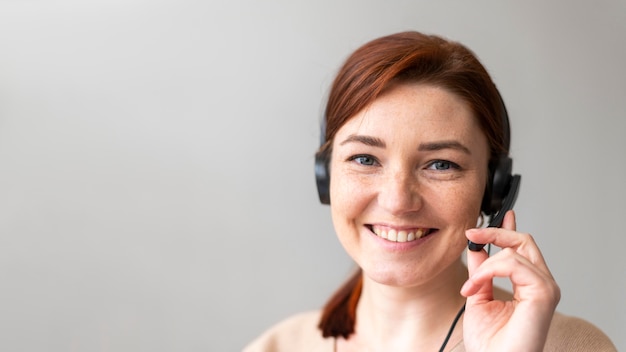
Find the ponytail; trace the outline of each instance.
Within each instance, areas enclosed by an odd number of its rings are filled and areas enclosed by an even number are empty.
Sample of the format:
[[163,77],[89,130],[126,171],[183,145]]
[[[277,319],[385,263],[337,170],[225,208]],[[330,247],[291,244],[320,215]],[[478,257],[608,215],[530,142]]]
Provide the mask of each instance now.
[[341,286],[329,300],[324,307],[318,327],[322,330],[322,334],[324,338],[329,337],[337,337],[341,336],[347,338],[354,332],[356,319],[356,309],[361,293],[363,281],[361,269],[359,269]]

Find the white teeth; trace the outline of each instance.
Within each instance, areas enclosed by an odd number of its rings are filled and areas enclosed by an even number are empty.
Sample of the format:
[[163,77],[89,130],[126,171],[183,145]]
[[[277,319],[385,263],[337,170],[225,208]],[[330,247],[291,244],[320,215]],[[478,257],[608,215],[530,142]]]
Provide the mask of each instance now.
[[397,238],[397,242],[406,242],[407,240],[407,232],[405,231],[399,231],[398,234]]
[[373,227],[372,229],[375,234],[380,237],[386,239],[388,238],[388,235],[386,231],[384,231],[377,227]]
[[413,231],[402,230],[398,231],[394,229],[387,230],[377,227],[372,226],[372,230],[377,236],[390,241],[395,242],[408,242],[413,241],[420,238],[424,236],[426,230],[422,229],[417,229]]
[[387,232],[387,239],[390,241],[397,241],[397,234],[396,230],[393,230],[393,229]]

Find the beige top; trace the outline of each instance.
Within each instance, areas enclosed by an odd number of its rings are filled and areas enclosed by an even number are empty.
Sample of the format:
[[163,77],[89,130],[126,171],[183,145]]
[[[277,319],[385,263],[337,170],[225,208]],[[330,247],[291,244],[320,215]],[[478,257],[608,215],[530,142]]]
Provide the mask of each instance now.
[[[317,327],[320,319],[321,310],[296,315],[281,322],[271,328],[242,350],[246,352],[291,352],[296,351],[319,352],[335,352],[335,338],[323,338],[321,332]],[[544,351],[563,351],[574,352],[578,351],[609,352],[618,351],[607,336],[595,326],[581,319],[556,313],[553,318]],[[453,348],[451,352],[465,352],[464,344],[461,342]]]

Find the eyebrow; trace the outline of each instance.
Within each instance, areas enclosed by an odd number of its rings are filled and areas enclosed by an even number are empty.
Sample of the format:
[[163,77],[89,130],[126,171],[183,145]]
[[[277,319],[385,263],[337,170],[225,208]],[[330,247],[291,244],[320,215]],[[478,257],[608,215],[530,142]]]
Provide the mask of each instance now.
[[[457,141],[452,140],[450,141],[441,141],[433,142],[421,143],[418,148],[419,151],[435,151],[449,149],[458,150],[466,154],[471,155],[471,151],[465,146]],[[364,135],[360,135],[352,134],[339,144],[344,145],[350,143],[361,143],[370,146],[382,148],[386,148],[386,143],[379,138],[371,136]]]
[[384,141],[376,137],[369,136],[363,135],[357,135],[353,134],[349,136],[346,139],[340,143],[340,145],[344,145],[348,143],[354,142],[358,142],[369,146],[384,148],[386,147],[386,145]]
[[447,149],[452,149],[461,151],[469,155],[471,155],[470,149],[460,143],[456,141],[440,141],[436,142],[423,143],[418,146],[418,151],[435,151]]

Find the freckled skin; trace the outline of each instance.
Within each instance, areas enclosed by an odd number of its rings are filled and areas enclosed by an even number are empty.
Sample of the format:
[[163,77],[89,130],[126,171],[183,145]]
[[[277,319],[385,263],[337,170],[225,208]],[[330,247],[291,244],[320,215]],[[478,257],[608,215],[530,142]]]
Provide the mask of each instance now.
[[[407,287],[432,285],[453,275],[445,275],[463,268],[460,257],[467,244],[464,230],[475,227],[487,177],[488,147],[486,139],[468,105],[460,98],[447,90],[432,85],[416,84],[401,84],[392,88],[347,122],[339,129],[334,139],[331,160],[331,214],[338,238],[348,253],[363,270],[367,277],[382,284]],[[367,227],[374,224],[402,228],[434,228],[438,230],[417,245],[396,250],[391,246],[381,246],[381,239],[375,236]],[[357,141],[347,141],[352,136],[371,136],[383,142],[384,146],[373,146]],[[437,144],[452,142],[466,148],[448,147],[431,150],[422,146]],[[355,155],[366,155],[369,157],[353,159]],[[450,168],[448,162],[454,163],[459,168]]]

